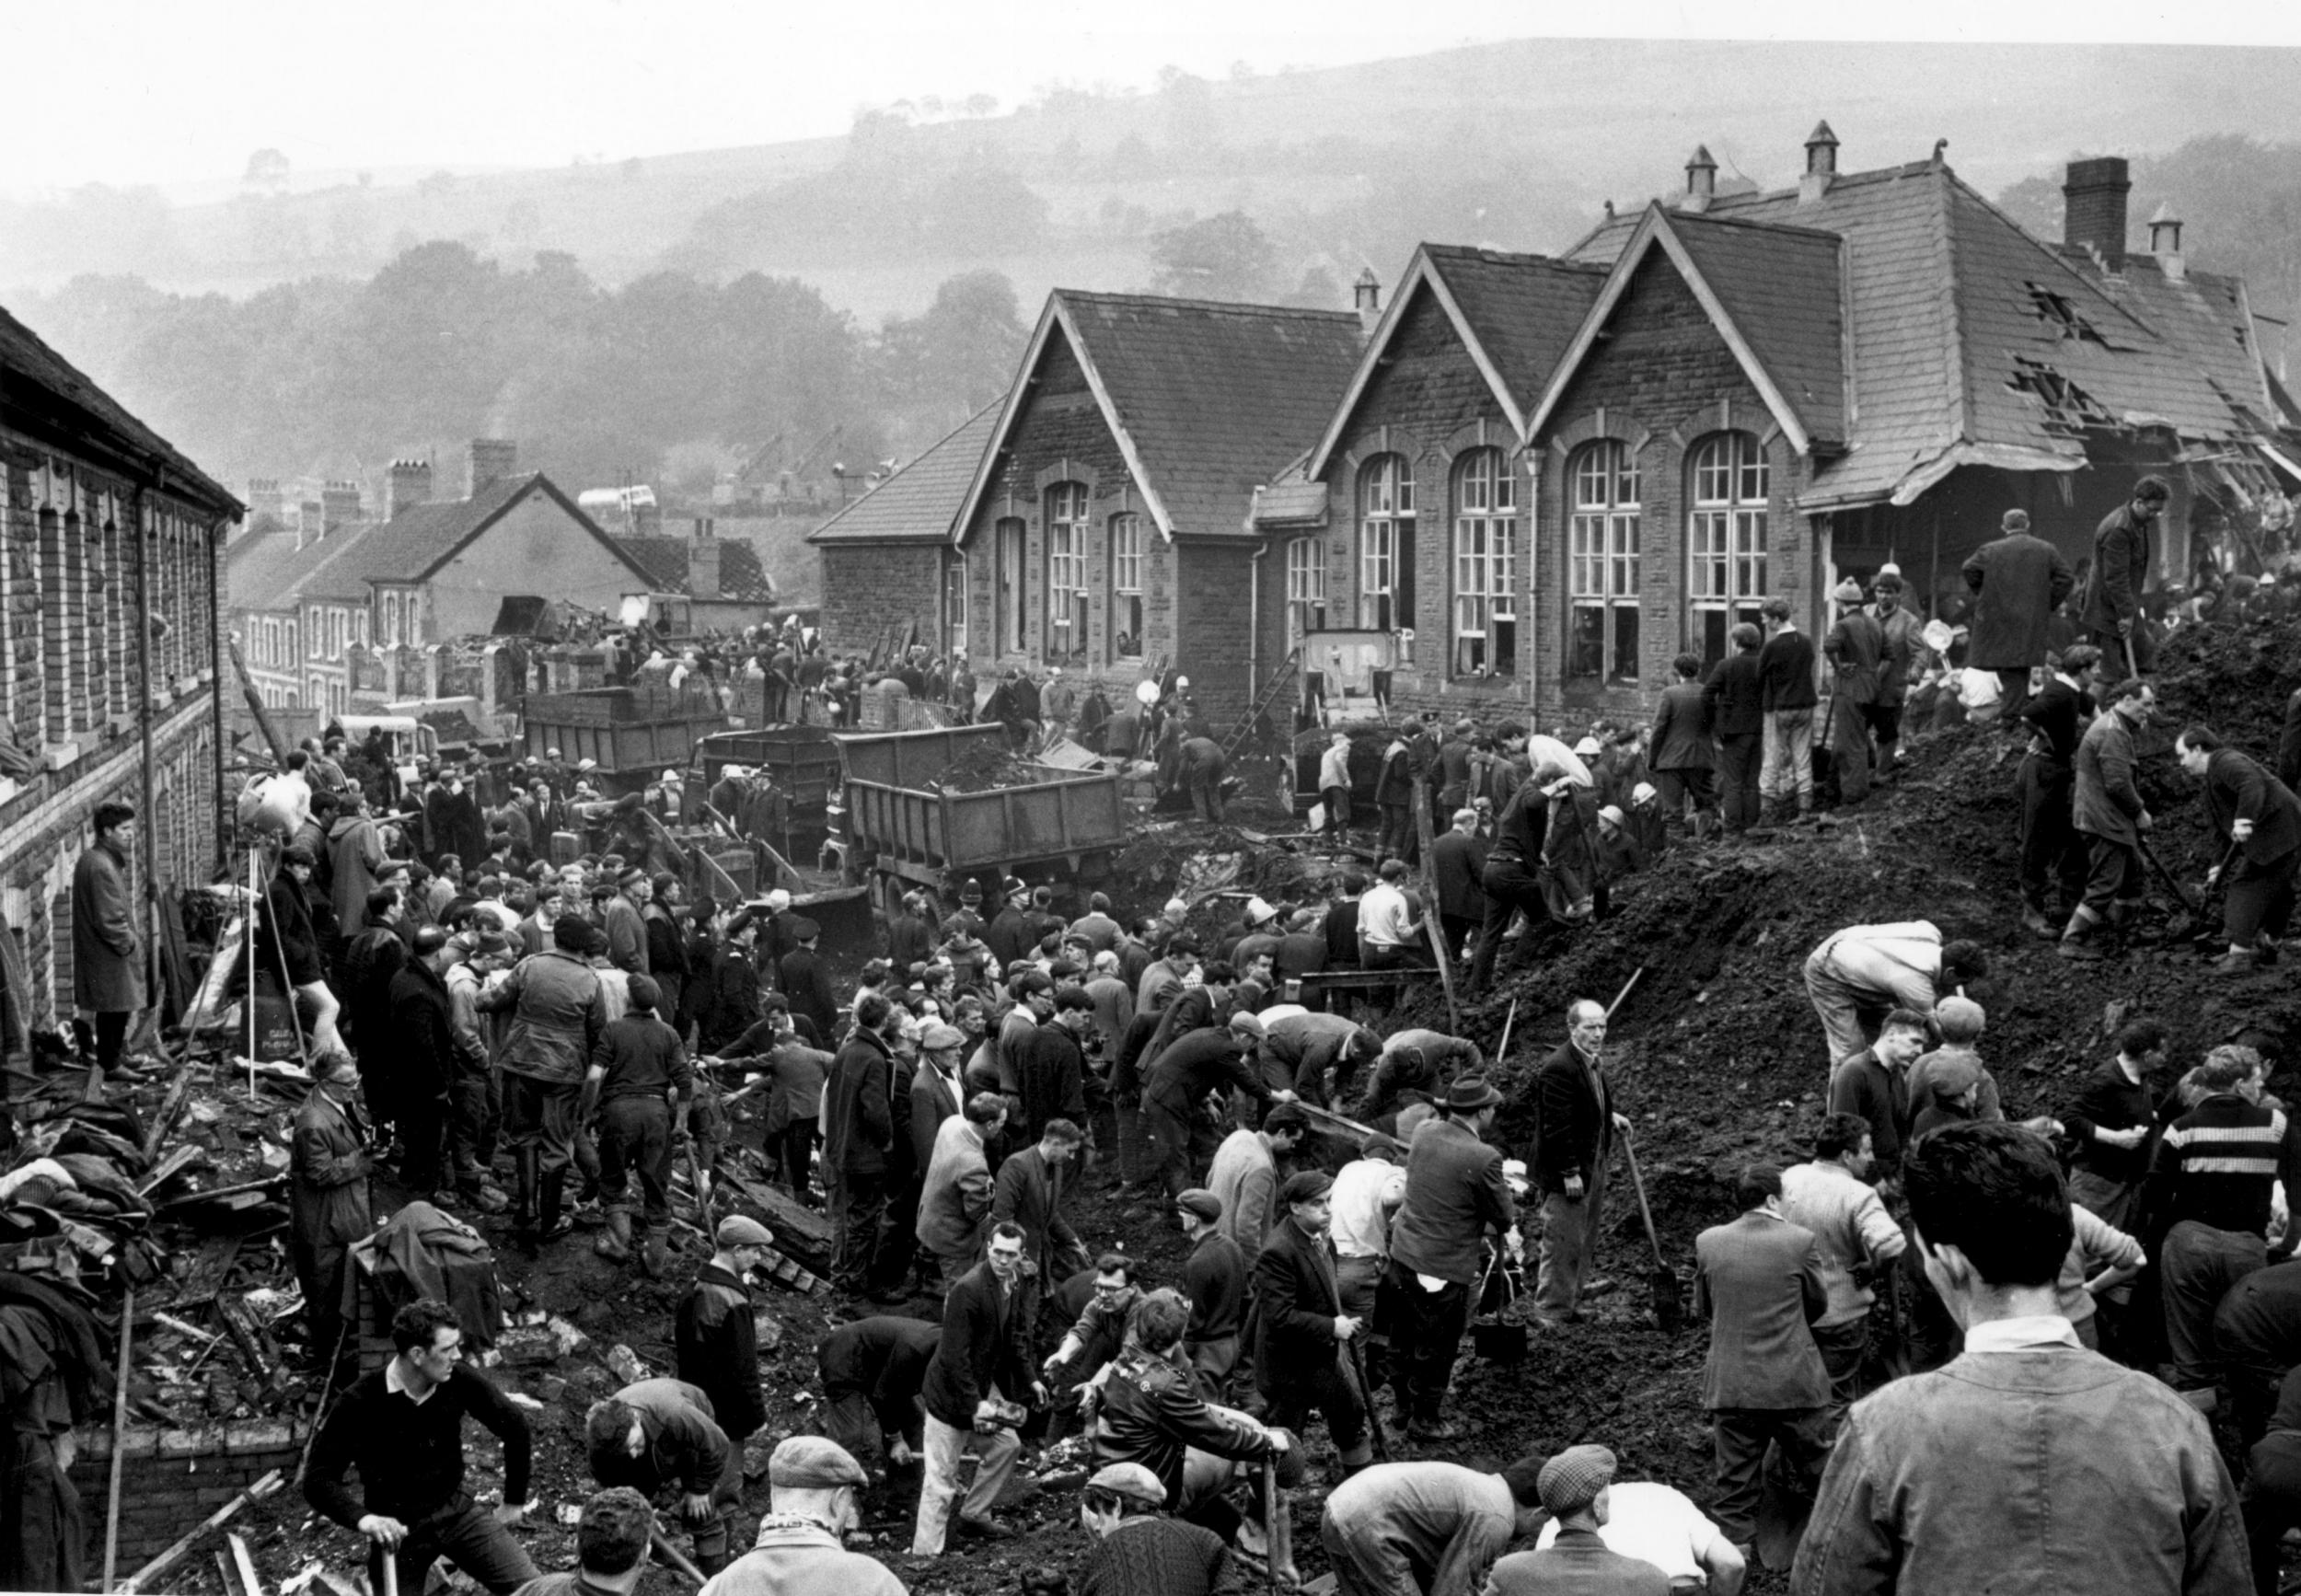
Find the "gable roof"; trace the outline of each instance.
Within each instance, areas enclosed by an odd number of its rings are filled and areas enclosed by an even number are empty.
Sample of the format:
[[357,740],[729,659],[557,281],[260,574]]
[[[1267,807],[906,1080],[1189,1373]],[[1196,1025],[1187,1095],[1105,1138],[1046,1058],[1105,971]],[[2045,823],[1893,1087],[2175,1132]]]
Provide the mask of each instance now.
[[1845,387],[1839,272],[1840,240],[1829,232],[1670,212],[1656,202],[1640,214],[1613,261],[1612,271],[1565,354],[1555,365],[1524,430],[1529,438],[1543,427],[1597,341],[1640,267],[1658,250],[1667,255],[1798,453],[1839,444],[1844,436]]
[[[2085,465],[2087,429],[2163,425],[2187,439],[2242,441],[2260,432],[2252,412],[2271,402],[2242,284],[2200,273],[2173,283],[2152,257],[2129,255],[2121,277],[2083,255],[2038,241],[1939,162],[1837,176],[1819,196],[1803,199],[1796,190],[1719,197],[1701,214],[1667,213],[1668,225],[1706,262],[1717,253],[1718,224],[1758,223],[1837,236],[1845,315],[1845,453],[1818,460],[1804,507],[1913,501],[1960,464],[1989,464],[2018,470],[2074,470]],[[1738,310],[1759,355],[1785,376],[1800,366],[1796,325]],[[1606,222],[1567,251],[1574,260],[1618,261],[1654,211]],[[1788,272],[1790,250],[1784,249],[1766,269]]]
[[227,609],[263,612],[294,608],[295,600],[292,590],[306,576],[367,529],[364,526],[343,528],[327,538],[306,538],[299,549],[294,527],[243,536],[228,546],[225,565],[225,605]]
[[285,602],[323,596],[364,603],[374,583],[414,584],[425,580],[526,497],[531,489],[538,489],[643,582],[650,572],[541,472],[529,472],[493,480],[469,499],[420,503],[403,508],[388,521],[372,524],[344,540],[328,539],[328,556],[290,584],[280,596]]
[[161,466],[169,477],[168,490],[207,509],[237,520],[246,509],[239,501],[9,313],[0,307],[0,400],[20,401],[19,385],[43,392],[52,404],[60,404],[111,435],[118,445]]
[[903,467],[896,470],[807,535],[806,541],[816,544],[936,542],[951,538],[988,443],[1000,419],[1001,401],[992,401]]
[[1371,339],[1368,340],[1341,399],[1306,463],[1305,476],[1321,477],[1417,293],[1428,293],[1441,307],[1513,430],[1523,434],[1528,412],[1607,277],[1602,266],[1535,255],[1427,243],[1419,246]]
[[[692,540],[679,536],[611,536],[611,540],[620,552],[647,575],[653,592],[693,596],[689,585]],[[720,559],[719,600],[770,605],[776,593],[761,564],[755,545],[746,538],[719,538]]]
[[1355,314],[1058,289],[1050,296],[955,521],[954,538],[963,538],[995,475],[997,461],[1026,406],[1033,375],[1055,336],[1064,337],[1085,375],[1093,399],[1162,537],[1246,534],[1255,489],[1301,451],[1326,421],[1359,353],[1360,326]]

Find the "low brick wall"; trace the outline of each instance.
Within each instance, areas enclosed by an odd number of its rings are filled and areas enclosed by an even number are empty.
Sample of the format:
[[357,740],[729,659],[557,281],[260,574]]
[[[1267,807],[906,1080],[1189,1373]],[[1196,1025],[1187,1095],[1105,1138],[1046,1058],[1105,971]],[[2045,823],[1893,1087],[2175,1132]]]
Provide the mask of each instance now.
[[[123,1579],[272,1469],[283,1472],[283,1489],[293,1488],[307,1431],[302,1425],[282,1420],[185,1429],[132,1427],[125,1434],[117,1573]],[[88,1568],[100,1571],[110,1485],[111,1434],[109,1425],[80,1431],[80,1450],[70,1476],[80,1496],[88,1532]]]

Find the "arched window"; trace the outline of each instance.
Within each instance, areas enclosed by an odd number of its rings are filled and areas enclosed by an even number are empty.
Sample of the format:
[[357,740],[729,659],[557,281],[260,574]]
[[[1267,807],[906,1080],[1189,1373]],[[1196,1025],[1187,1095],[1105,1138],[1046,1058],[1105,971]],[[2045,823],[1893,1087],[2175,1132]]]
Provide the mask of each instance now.
[[1401,454],[1383,454],[1373,458],[1361,472],[1359,502],[1359,623],[1361,628],[1395,631],[1415,627],[1414,582],[1415,492],[1411,463]]
[[1518,495],[1516,475],[1499,448],[1479,448],[1464,455],[1454,474],[1453,536],[1454,570],[1453,670],[1457,675],[1516,675],[1517,615],[1514,597]]
[[1143,542],[1141,517],[1129,511],[1112,516],[1109,523],[1110,602],[1110,657],[1115,660],[1142,657],[1144,628]]
[[1019,517],[1000,518],[994,528],[993,579],[996,616],[991,642],[993,653],[1022,653],[1026,648],[1027,624],[1023,605],[1024,592],[1025,523]]
[[1717,434],[1701,442],[1689,457],[1688,594],[1693,620],[1692,646],[1711,665],[1727,657],[1729,629],[1739,622],[1759,623],[1759,607],[1767,592],[1768,465],[1760,441],[1746,433]]
[[1057,482],[1046,494],[1046,657],[1056,664],[1084,660],[1087,646],[1089,597],[1087,577],[1088,493],[1083,482]]
[[1326,627],[1326,571],[1322,542],[1316,535],[1292,538],[1286,545],[1287,638],[1289,647],[1300,645],[1308,632]]
[[1624,443],[1602,439],[1585,447],[1573,460],[1569,475],[1569,676],[1634,685],[1639,677],[1640,486],[1637,461]]

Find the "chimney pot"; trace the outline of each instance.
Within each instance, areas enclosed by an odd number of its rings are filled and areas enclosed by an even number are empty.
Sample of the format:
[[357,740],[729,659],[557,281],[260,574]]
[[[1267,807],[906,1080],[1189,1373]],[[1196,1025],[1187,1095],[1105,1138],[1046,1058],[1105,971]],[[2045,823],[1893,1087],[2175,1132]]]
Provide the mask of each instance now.
[[1701,212],[1707,209],[1715,196],[1717,164],[1706,146],[1698,145],[1686,164],[1686,191],[1680,208],[1689,212]]
[[411,459],[393,459],[387,469],[385,512],[385,520],[394,519],[408,507],[431,502],[434,470],[430,461]]
[[688,553],[688,597],[695,599],[715,599],[722,596],[722,549],[715,537],[715,522],[710,517],[696,517],[693,521],[693,538]]
[[2085,249],[2096,255],[2108,272],[2122,272],[2126,250],[2128,197],[2131,187],[2128,162],[2122,156],[2107,156],[2070,162],[2063,189],[2065,202],[2064,242],[2067,246]]
[[466,498],[476,498],[490,483],[516,474],[517,446],[515,440],[490,438],[474,438],[468,445],[468,476]]
[[1353,287],[1354,307],[1359,319],[1363,334],[1370,336],[1381,317],[1381,282],[1370,266],[1363,269]]
[[2161,203],[2149,220],[2150,253],[2159,260],[2161,272],[2170,280],[2181,281],[2185,273],[2181,247],[2182,222],[2175,216],[2168,203]]
[[1806,171],[1808,175],[1827,177],[1835,175],[1839,142],[1825,120],[1818,123],[1804,145],[1807,153]]

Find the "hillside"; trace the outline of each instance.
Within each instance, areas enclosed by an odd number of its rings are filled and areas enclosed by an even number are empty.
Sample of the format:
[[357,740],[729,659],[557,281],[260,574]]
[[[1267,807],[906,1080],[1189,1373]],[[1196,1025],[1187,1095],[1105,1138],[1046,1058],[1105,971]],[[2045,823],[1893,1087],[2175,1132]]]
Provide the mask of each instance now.
[[[1945,136],[1959,169],[1988,191],[2050,168],[2076,147],[2138,154],[2168,149],[2212,124],[2272,141],[2301,137],[2301,106],[2289,92],[2294,52],[2275,50],[1993,47],[1982,73],[1973,52],[1952,46],[1525,40],[1345,67],[1214,81],[1170,73],[1158,91],[1132,96],[1058,89],[1003,115],[897,105],[861,115],[849,135],[532,170],[245,190],[226,200],[172,206],[154,191],[86,191],[48,204],[0,208],[0,288],[51,287],[79,272],[136,272],[161,288],[239,294],[317,274],[364,276],[416,241],[452,238],[517,265],[538,251],[568,251],[607,284],[674,262],[729,273],[757,267],[807,277],[835,305],[867,318],[918,310],[954,272],[986,266],[1006,272],[1028,305],[1057,283],[1104,289],[1142,285],[1152,232],[1197,216],[1243,208],[1286,242],[1290,275],[1318,264],[1345,283],[1365,263],[1393,278],[1418,237],[1530,249],[1563,245],[1611,199],[1625,204],[1676,187],[1678,163],[1695,142],[1706,143],[1726,169],[1771,184],[1795,176],[1804,135],[1819,116],[1837,128],[1849,168],[1921,157]],[[878,179],[898,168],[912,175],[1000,172],[1044,204],[1043,224],[1016,232],[919,239]],[[815,182],[860,227],[788,226],[727,227],[728,207],[778,209],[775,195]]]

